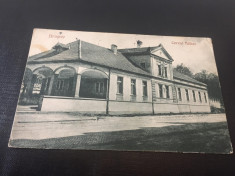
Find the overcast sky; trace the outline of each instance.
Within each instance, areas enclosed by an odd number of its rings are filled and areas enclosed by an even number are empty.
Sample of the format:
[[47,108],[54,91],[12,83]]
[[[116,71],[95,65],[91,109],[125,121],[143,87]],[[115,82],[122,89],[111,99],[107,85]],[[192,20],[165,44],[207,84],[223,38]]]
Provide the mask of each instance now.
[[111,44],[116,44],[119,49],[124,48],[132,48],[137,47],[136,42],[137,40],[141,40],[143,42],[142,47],[155,46],[159,45],[161,43],[171,56],[174,60],[173,62],[173,66],[182,63],[190,68],[194,73],[199,72],[204,69],[211,73],[217,74],[217,70],[215,62],[213,49],[211,40],[210,38],[186,37],[165,36],[130,34],[108,33],[90,32],[70,31],[56,30],[38,29],[34,29],[33,36],[30,49],[29,56],[45,51],[49,50],[58,42],[66,44],[74,41],[78,39],[108,48],[110,48]]

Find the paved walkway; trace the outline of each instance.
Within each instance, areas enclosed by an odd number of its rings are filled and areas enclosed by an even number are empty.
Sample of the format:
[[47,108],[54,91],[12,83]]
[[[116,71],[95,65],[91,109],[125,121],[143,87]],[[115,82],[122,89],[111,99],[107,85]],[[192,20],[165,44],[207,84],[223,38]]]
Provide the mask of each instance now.
[[11,136],[11,139],[43,139],[63,137],[82,135],[86,133],[93,132],[106,132],[115,131],[134,130],[147,127],[162,127],[176,125],[183,125],[189,123],[208,123],[225,122],[226,118],[225,114],[198,114],[176,115],[165,115],[145,116],[123,117],[119,117],[111,116],[113,117],[102,116],[96,117],[82,116],[77,114],[67,113],[51,113],[47,114],[37,113],[16,113],[15,121],[13,125],[14,129]]

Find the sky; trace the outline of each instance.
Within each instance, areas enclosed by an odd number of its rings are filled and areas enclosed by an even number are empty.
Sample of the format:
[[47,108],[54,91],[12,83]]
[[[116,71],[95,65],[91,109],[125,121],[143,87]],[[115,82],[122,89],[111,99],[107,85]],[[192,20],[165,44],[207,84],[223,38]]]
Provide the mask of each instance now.
[[77,31],[61,30],[39,29],[34,29],[33,35],[30,48],[29,55],[30,56],[49,50],[58,42],[65,44],[75,41],[78,39],[101,46],[106,48],[110,48],[112,43],[118,46],[118,49],[129,48],[133,48],[137,47],[136,41],[139,40],[143,42],[142,47],[157,46],[161,43],[174,60],[172,64],[174,68],[177,65],[182,63],[186,66],[190,68],[193,73],[199,72],[202,70],[206,70],[211,73],[218,75],[214,57],[212,42],[210,38],[187,37],[165,36],[135,34],[108,33],[94,32]]

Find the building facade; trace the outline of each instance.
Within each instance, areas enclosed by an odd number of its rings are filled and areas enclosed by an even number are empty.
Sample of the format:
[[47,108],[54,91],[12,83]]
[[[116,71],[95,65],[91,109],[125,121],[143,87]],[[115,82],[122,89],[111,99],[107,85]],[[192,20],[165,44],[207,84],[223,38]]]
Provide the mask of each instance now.
[[137,41],[138,48],[118,49],[116,45],[112,45],[110,49],[95,45],[84,41],[79,40],[66,45],[59,43],[54,46],[51,50],[29,57],[26,68],[20,97],[19,104],[24,105],[38,105],[38,110],[48,112],[70,112],[72,111],[84,113],[113,114],[147,114],[170,113],[189,113],[210,112],[207,88],[206,84],[200,82],[173,70],[172,65],[173,59],[161,44],[154,47],[141,47],[141,42]]

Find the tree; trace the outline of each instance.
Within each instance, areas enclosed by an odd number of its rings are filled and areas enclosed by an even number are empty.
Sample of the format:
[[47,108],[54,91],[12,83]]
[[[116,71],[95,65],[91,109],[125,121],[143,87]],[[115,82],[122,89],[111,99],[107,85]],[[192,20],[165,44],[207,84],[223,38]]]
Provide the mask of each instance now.
[[29,82],[31,81],[33,74],[31,70],[27,68],[26,68],[22,83],[23,85],[22,91],[22,95],[25,95],[26,94],[26,90]]
[[189,76],[192,77],[193,77],[193,74],[191,70],[189,70],[191,69],[183,65],[183,63],[180,63],[182,64],[175,66],[177,67],[173,69],[176,70],[176,71]]
[[194,77],[197,80],[206,84],[207,84],[208,91],[208,95],[211,100],[220,101],[220,102],[223,107],[223,102],[222,98],[221,89],[218,76],[212,73],[208,73],[206,70],[202,70],[201,72],[195,74]]

